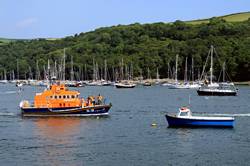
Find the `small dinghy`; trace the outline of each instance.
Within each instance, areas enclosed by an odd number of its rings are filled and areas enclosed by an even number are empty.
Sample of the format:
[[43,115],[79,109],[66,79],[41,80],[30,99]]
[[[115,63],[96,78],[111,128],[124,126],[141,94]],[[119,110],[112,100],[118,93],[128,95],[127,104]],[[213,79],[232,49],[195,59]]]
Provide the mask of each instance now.
[[189,108],[185,107],[181,107],[178,112],[177,115],[171,115],[167,114],[165,115],[169,125],[169,127],[226,127],[233,128],[234,124],[234,117],[222,117],[216,116],[218,117],[204,116],[192,116],[192,114]]

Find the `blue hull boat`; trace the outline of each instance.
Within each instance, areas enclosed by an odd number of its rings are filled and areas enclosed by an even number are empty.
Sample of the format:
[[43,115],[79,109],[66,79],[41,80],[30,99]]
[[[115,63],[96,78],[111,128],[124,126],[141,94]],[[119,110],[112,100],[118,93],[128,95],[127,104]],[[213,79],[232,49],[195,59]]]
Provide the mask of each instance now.
[[166,118],[168,122],[170,128],[171,127],[226,127],[233,128],[234,124],[234,119],[220,119],[222,120],[216,119],[195,119],[187,118],[189,119],[174,117],[175,116],[166,115]]
[[165,115],[166,118],[170,127],[218,127],[233,128],[234,126],[234,118],[232,117],[214,117],[206,116],[208,117],[202,116],[192,116],[191,112],[188,108],[182,107],[184,108],[179,109],[179,113],[176,114],[178,115]]

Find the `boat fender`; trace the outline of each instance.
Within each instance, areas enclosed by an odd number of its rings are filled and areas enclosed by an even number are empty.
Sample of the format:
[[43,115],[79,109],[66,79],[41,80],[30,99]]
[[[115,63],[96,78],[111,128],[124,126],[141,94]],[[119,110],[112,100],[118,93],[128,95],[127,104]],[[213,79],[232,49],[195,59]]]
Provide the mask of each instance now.
[[23,106],[23,102],[25,101],[21,101],[19,105],[20,108],[24,107]]
[[156,123],[152,123],[151,125],[152,127],[156,127],[158,125]]

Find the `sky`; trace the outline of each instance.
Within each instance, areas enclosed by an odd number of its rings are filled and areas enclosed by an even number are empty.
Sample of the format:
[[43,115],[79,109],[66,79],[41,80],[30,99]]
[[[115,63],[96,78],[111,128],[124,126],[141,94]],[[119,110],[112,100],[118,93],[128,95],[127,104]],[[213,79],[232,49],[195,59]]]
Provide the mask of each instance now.
[[250,11],[250,0],[0,0],[0,38],[24,39],[41,38],[59,38],[72,35],[78,33],[91,31],[98,28],[121,24],[125,25],[135,23],[171,22],[178,20],[189,20],[207,18],[234,13]]

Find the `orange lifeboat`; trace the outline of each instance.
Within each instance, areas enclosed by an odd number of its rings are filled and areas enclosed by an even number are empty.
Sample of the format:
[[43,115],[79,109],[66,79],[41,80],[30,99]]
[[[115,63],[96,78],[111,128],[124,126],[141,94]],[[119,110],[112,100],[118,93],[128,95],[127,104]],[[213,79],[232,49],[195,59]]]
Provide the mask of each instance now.
[[20,103],[20,107],[24,116],[79,116],[102,115],[107,115],[109,110],[112,105],[110,104],[106,104],[100,95],[96,97],[90,97],[86,100],[79,97],[80,93],[77,91],[73,91],[69,90],[64,84],[56,83],[51,85],[41,93],[37,93],[34,98],[34,104],[32,105],[27,101],[25,100]]

